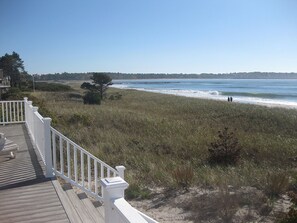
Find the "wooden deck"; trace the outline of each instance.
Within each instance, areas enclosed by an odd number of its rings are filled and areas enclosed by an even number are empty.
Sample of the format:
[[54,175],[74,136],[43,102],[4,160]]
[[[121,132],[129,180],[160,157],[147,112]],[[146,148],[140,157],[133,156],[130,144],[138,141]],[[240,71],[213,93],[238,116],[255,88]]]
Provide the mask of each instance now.
[[31,222],[104,222],[102,211],[103,207],[99,205],[95,206],[87,197],[82,194],[77,195],[70,187],[61,187],[58,181],[54,179],[46,179],[44,175],[44,166],[38,152],[34,149],[24,124],[15,124],[0,127],[0,132],[5,133],[6,137],[19,145],[19,150],[16,155],[16,159],[10,159],[8,155],[0,155],[0,223]]

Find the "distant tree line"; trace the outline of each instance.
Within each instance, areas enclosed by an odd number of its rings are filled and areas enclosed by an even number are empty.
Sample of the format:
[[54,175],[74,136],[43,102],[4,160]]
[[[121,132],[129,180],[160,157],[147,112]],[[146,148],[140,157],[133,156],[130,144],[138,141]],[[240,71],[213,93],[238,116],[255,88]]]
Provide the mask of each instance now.
[[63,73],[45,74],[34,74],[35,81],[36,80],[71,80],[89,80],[92,75],[92,73],[71,73],[63,72]]
[[[98,72],[101,74],[107,75],[113,79],[297,79],[297,73],[286,73],[264,72],[249,72],[227,73],[223,73],[215,74],[211,73],[191,74],[174,73],[170,74],[162,73],[127,73],[105,72]],[[48,74],[38,75],[34,75],[36,80],[89,80],[92,76],[93,72],[91,73],[69,73],[66,72],[62,73]]]

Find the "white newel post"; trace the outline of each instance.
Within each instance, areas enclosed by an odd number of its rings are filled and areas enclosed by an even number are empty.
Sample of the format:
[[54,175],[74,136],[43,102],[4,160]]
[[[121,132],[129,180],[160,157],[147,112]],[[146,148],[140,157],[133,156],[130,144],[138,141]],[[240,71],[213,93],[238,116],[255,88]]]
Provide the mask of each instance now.
[[123,179],[124,179],[124,172],[126,168],[123,166],[117,166],[115,167],[118,172],[120,177]]
[[[38,107],[34,106],[32,107],[33,113],[35,112],[38,112]],[[32,103],[32,102],[31,101],[31,103]]]
[[51,128],[50,130],[51,122],[51,118],[43,118],[44,128],[44,154],[46,170],[46,177],[49,178],[55,176],[53,175],[52,160],[51,143]]
[[24,97],[24,102],[25,118],[25,122],[27,126],[28,127],[30,120],[30,116],[29,111],[30,113],[29,109],[31,104],[32,106],[32,101],[28,101],[28,98],[26,97]]
[[115,212],[112,206],[112,201],[119,198],[123,198],[125,189],[130,185],[120,177],[115,177],[113,178],[105,178],[100,181],[103,188],[103,195],[105,214],[105,223],[113,223],[118,222],[118,216],[113,212]]
[[32,129],[32,133],[34,141],[35,145],[36,143],[36,139],[37,141],[36,137],[38,129],[37,129],[34,117],[35,116],[35,112],[38,112],[38,107],[34,106],[32,108],[33,115],[32,113],[32,123],[29,123],[29,125],[33,125]]
[[27,108],[28,119],[27,123],[28,127],[30,124],[31,128],[30,126],[29,128],[32,133],[34,131],[32,130],[34,126],[33,125],[33,111],[32,107],[33,109],[32,101],[28,101]]
[[[32,131],[33,127],[34,126],[32,126],[33,122],[32,118],[33,116],[32,101],[28,101],[27,108],[27,116],[28,114],[27,123],[26,121],[27,125],[32,132],[33,130]],[[30,127],[28,126],[31,125],[32,127]]]
[[27,106],[28,98],[26,97],[24,97],[24,112],[25,116],[24,114],[25,118],[24,116],[25,123],[27,123],[27,114],[28,110],[27,112]]

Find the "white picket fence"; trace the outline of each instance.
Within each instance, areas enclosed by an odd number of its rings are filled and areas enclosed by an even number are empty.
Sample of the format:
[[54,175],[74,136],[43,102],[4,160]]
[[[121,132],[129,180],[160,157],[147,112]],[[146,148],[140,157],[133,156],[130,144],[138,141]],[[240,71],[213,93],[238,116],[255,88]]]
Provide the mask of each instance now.
[[51,119],[42,117],[38,111],[38,107],[34,107],[31,100],[30,102],[25,97],[23,101],[1,101],[1,120],[0,124],[25,123],[34,145],[38,150],[46,168],[46,177],[58,176],[87,193],[89,195],[100,201],[105,203],[105,222],[109,223],[120,222],[135,222],[139,223],[144,222],[153,223],[157,223],[156,221],[135,209],[124,200],[124,190],[129,186],[124,180],[124,173],[125,167],[121,166],[113,168],[84,149],[55,129],[51,125]]

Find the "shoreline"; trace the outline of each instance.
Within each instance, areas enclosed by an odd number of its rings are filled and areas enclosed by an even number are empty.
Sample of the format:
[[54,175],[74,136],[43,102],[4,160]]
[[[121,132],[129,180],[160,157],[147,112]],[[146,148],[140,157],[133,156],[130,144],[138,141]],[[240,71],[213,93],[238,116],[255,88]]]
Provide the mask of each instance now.
[[[162,94],[172,95],[182,97],[195,98],[199,99],[212,100],[219,101],[223,101],[227,102],[228,96],[216,95],[218,97],[213,97],[198,95],[192,95],[184,93],[178,93],[174,92],[170,93],[167,91],[168,92],[163,92],[159,90],[140,89],[138,88],[124,88],[119,86],[115,87],[116,86],[111,86],[111,88],[125,90],[133,90],[147,92]],[[271,108],[281,108],[297,110],[297,102],[296,105],[292,105],[277,103],[267,102],[267,103],[248,100],[244,101],[245,100],[235,100],[238,99],[233,97],[233,102],[228,102],[231,103],[248,104],[253,105],[257,105],[266,107]]]

